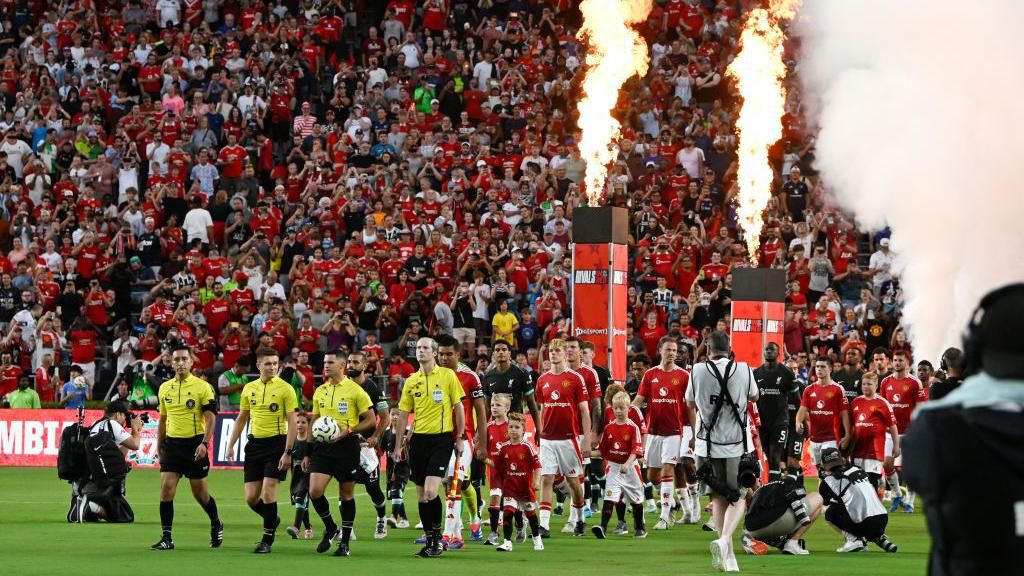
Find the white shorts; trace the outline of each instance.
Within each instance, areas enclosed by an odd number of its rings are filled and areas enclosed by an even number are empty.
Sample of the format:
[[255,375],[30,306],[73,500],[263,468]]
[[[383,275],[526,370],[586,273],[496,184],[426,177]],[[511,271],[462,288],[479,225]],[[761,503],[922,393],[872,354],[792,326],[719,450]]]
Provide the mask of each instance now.
[[[887,458],[892,456],[893,452],[893,446],[892,437],[887,433],[885,437],[885,441],[884,456]],[[894,459],[894,466],[902,466],[902,452],[901,455]],[[901,440],[901,436],[898,436],[898,439]]]
[[561,440],[550,440],[541,438],[540,443],[540,453],[539,457],[541,465],[542,475],[550,475],[561,474],[567,478],[579,478],[583,473],[583,463],[578,444],[575,439]]
[[[462,456],[459,460],[458,475],[457,480],[461,481],[469,479],[469,468],[472,457],[472,448],[471,443],[463,439],[455,442],[462,442]],[[456,456],[453,450],[445,475],[446,479],[455,477],[456,470],[455,469]]]
[[682,435],[665,436],[661,436],[649,434],[647,440],[644,454],[648,469],[660,468],[664,465],[668,464],[675,465],[679,460],[681,452]]
[[502,497],[501,504],[502,508],[509,508],[513,510],[520,510],[527,512],[537,510],[539,507],[536,502],[528,501],[521,501],[514,498],[506,497]]
[[836,441],[815,442],[811,440],[810,445],[810,449],[812,461],[818,467],[821,463],[821,453],[824,448],[832,447],[833,448],[838,448],[838,445]]
[[881,474],[883,470],[883,463],[880,461],[872,459],[858,458],[854,458],[852,463],[868,473]]
[[641,477],[641,471],[639,465],[635,464],[624,472],[621,464],[606,463],[606,482],[605,499],[610,502],[618,502],[623,497],[631,503],[636,504],[644,503],[644,483]]
[[692,450],[690,447],[690,442],[693,437],[693,429],[689,426],[684,427],[681,439],[680,455],[680,459],[694,459],[694,455]]

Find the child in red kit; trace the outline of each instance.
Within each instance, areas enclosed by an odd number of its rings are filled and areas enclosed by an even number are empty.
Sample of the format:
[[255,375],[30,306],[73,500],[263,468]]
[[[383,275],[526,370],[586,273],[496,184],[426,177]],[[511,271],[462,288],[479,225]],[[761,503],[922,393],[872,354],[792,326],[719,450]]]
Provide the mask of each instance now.
[[601,524],[592,528],[594,535],[600,539],[605,539],[608,526],[616,502],[623,498],[631,502],[634,521],[634,538],[642,539],[646,537],[643,512],[644,492],[644,484],[637,459],[643,455],[642,431],[630,418],[630,399],[627,393],[621,392],[612,397],[612,408],[616,419],[605,426],[599,447],[606,469],[606,491],[601,516]]
[[500,552],[512,551],[512,535],[514,524],[514,517],[517,511],[522,510],[529,523],[535,550],[539,551],[545,549],[540,534],[537,512],[538,508],[536,493],[539,488],[541,467],[537,450],[531,443],[524,442],[525,426],[525,419],[522,414],[513,413],[508,415],[508,442],[500,446],[494,461],[494,467],[501,490],[504,515],[504,542],[496,548]]

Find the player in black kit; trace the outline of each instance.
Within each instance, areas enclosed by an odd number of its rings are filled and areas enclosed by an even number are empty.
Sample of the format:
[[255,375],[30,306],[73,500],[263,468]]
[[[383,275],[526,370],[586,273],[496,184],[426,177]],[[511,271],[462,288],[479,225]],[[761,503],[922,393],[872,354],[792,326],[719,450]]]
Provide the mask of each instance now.
[[769,480],[775,481],[780,479],[782,470],[786,464],[789,443],[791,414],[787,402],[797,387],[793,373],[778,362],[779,346],[770,342],[763,350],[764,363],[758,368],[754,372],[760,394],[757,404],[761,422],[759,436],[766,453],[769,469]]

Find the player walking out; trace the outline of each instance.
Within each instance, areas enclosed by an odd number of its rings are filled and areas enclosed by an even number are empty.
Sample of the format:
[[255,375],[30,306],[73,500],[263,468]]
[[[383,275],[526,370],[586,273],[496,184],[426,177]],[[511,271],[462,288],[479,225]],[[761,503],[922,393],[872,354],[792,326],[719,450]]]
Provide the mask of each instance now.
[[754,371],[760,393],[757,406],[761,422],[759,437],[765,450],[769,469],[769,481],[781,480],[782,469],[786,467],[789,425],[790,417],[788,406],[789,396],[798,388],[792,371],[778,363],[779,345],[770,342],[763,350],[764,363]]
[[158,394],[160,418],[158,428],[158,448],[161,474],[160,515],[163,537],[151,547],[155,550],[173,550],[172,529],[174,513],[173,502],[179,480],[183,476],[187,477],[194,497],[208,515],[211,525],[210,547],[219,548],[223,541],[223,524],[219,518],[216,502],[209,492],[207,480],[210,464],[208,449],[215,423],[216,396],[210,384],[191,373],[193,358],[191,351],[184,343],[178,342],[173,345],[171,359],[175,377],[161,384]]
[[511,403],[511,395],[503,393],[497,393],[492,396],[490,406],[491,418],[487,426],[487,473],[489,492],[489,517],[490,533],[484,545],[498,545],[499,537],[497,532],[501,510],[501,487],[494,462],[500,447],[509,441],[508,422],[509,407]]
[[[674,472],[683,450],[683,430],[687,419],[684,415],[686,390],[689,383],[689,373],[674,364],[679,347],[672,337],[663,337],[659,344],[661,364],[646,370],[633,403],[637,405],[647,404],[647,444],[645,453],[650,481],[660,486],[661,514],[655,530],[667,530],[672,524],[673,493],[675,486]],[[690,492],[684,489],[679,492],[685,517],[691,515],[692,502]],[[689,448],[688,438],[685,444]]]
[[[909,373],[910,362],[906,352],[902,350],[893,351],[892,362],[893,373],[883,379],[880,384],[881,396],[887,400],[891,407],[900,437],[904,434],[909,426],[912,414],[925,393],[924,388],[919,380]],[[895,453],[895,442],[893,446],[887,446],[886,455],[892,454],[894,461],[894,472],[888,475],[888,485],[893,494],[893,501],[889,511],[894,512],[902,506],[905,512],[910,513],[914,511],[915,494],[908,492],[905,502],[901,490],[902,455]]]
[[305,412],[301,411],[296,413],[296,437],[292,453],[292,474],[290,488],[291,503],[296,509],[294,521],[286,530],[292,539],[298,539],[301,530],[305,539],[311,539],[313,535],[309,519],[309,496],[309,473],[302,469],[302,461],[310,455],[312,447],[312,440],[310,434],[310,416]]
[[421,368],[406,380],[399,404],[399,415],[396,423],[394,461],[404,460],[401,450],[404,441],[409,414],[415,414],[411,439],[408,448],[411,480],[416,483],[421,521],[428,535],[425,545],[417,554],[422,557],[438,557],[442,555],[441,530],[444,512],[439,493],[453,451],[461,457],[462,445],[454,442],[454,438],[463,438],[465,419],[462,402],[464,392],[456,374],[450,369],[437,365],[438,343],[430,338],[422,338],[417,341],[415,352]]
[[556,474],[562,474],[568,483],[573,503],[569,521],[574,528],[574,535],[581,536],[585,534],[583,489],[580,480],[583,470],[583,459],[590,456],[590,441],[579,442],[580,433],[587,437],[590,430],[590,414],[589,397],[582,377],[566,366],[566,343],[556,338],[548,346],[551,370],[538,378],[537,397],[542,407],[540,431],[540,458],[543,479],[539,523],[542,537],[549,532],[552,494]]
[[330,416],[337,420],[340,430],[337,437],[326,443],[316,442],[307,463],[302,464],[310,473],[309,497],[314,509],[323,521],[326,528],[317,547],[317,553],[327,552],[338,533],[338,527],[332,517],[329,503],[324,494],[327,485],[332,477],[338,480],[341,522],[341,539],[334,556],[349,556],[352,529],[356,514],[356,504],[354,498],[354,487],[360,468],[360,434],[370,435],[376,427],[371,398],[356,382],[344,376],[345,366],[344,359],[339,352],[331,351],[324,355],[324,370],[328,380],[314,391],[313,400],[314,427],[319,417]]
[[235,448],[242,431],[250,424],[249,436],[245,448],[244,471],[244,490],[246,503],[263,521],[263,537],[254,552],[258,554],[270,553],[280,519],[278,515],[277,496],[279,482],[285,480],[291,461],[296,432],[295,413],[298,406],[295,392],[291,385],[278,377],[279,363],[278,352],[272,348],[262,348],[257,351],[257,365],[260,372],[260,378],[245,385],[240,398],[239,415],[233,427],[227,450],[228,462],[235,461]]
[[896,456],[900,455],[897,430],[891,407],[885,399],[877,395],[878,379],[875,373],[865,373],[861,380],[862,396],[855,397],[851,404],[851,412],[854,430],[853,464],[862,469],[868,476],[873,486],[878,489],[884,463],[885,468],[891,470],[892,456],[886,456],[886,446],[891,446]]
[[852,441],[853,435],[849,412],[849,407],[842,387],[831,381],[831,365],[827,359],[818,359],[814,366],[817,382],[805,388],[801,400],[801,406],[797,414],[796,432],[802,435],[809,424],[810,446],[813,463],[820,468],[822,450],[828,447],[837,448],[842,451],[847,449]]

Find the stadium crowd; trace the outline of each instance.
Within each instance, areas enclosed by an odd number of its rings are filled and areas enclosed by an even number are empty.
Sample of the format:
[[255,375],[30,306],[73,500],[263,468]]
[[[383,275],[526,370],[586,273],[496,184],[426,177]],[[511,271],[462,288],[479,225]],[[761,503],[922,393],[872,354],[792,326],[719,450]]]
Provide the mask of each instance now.
[[[576,115],[586,44],[575,36],[581,20],[574,3],[563,0],[224,1],[200,0],[14,1],[3,5],[0,142],[0,327],[0,397],[15,390],[24,376],[42,401],[74,407],[105,394],[153,407],[156,387],[172,374],[166,342],[181,339],[197,350],[196,372],[219,384],[222,407],[237,406],[242,374],[255,373],[254,351],[263,344],[279,351],[287,377],[307,403],[319,381],[324,350],[362,350],[393,402],[401,380],[416,370],[416,337],[446,333],[463,343],[464,361],[483,375],[496,340],[511,342],[515,363],[532,373],[544,372],[543,343],[570,330],[569,244],[573,209],[586,203]],[[730,269],[752,265],[735,223],[737,98],[724,69],[736,51],[740,14],[753,2],[658,0],[641,30],[651,47],[649,75],[627,82],[614,112],[624,126],[618,157],[611,166],[603,202],[630,208],[631,264],[629,352],[639,371],[657,361],[659,338],[674,335],[689,361],[704,356],[703,339],[715,328],[729,330]],[[771,154],[779,175],[757,265],[787,270],[790,282],[783,356],[804,383],[815,358],[827,356],[841,375],[847,359],[881,348],[908,349],[898,322],[901,301],[886,238],[864,236],[827,198],[812,169],[814,138],[804,130],[797,82],[791,79],[782,140]]]

